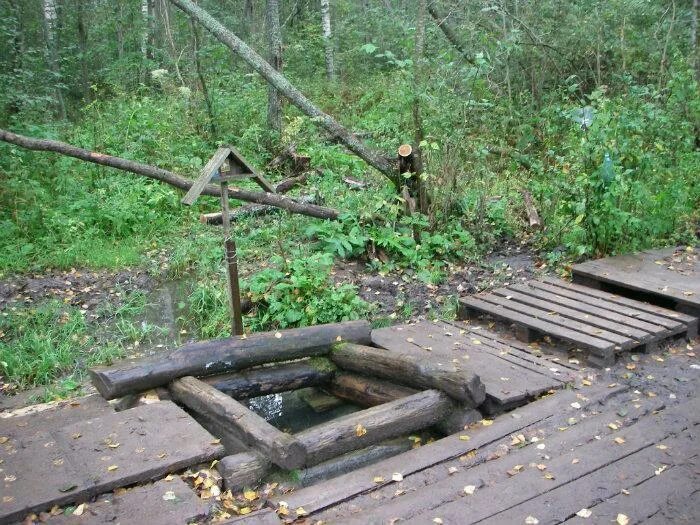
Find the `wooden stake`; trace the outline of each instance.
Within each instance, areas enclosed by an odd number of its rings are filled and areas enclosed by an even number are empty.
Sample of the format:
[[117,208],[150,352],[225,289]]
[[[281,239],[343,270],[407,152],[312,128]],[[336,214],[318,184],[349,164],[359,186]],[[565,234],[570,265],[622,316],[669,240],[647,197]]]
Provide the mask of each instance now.
[[229,294],[229,301],[231,316],[232,335],[243,335],[243,330],[242,313],[240,295],[240,289],[237,260],[237,254],[235,242],[231,236],[230,229],[230,220],[228,196],[228,185],[226,181],[221,181],[221,194],[222,220],[224,236],[224,247],[227,269],[227,278]]

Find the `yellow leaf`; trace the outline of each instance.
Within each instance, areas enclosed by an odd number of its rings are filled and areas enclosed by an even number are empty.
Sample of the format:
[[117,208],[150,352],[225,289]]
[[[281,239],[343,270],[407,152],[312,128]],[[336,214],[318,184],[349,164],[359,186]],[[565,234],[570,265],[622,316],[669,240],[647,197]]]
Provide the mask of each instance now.
[[9,440],[9,438],[5,436],[0,436],[0,444],[4,444],[8,442]]
[[586,508],[583,508],[577,512],[576,515],[583,518],[588,518],[592,515],[592,511]]
[[215,445],[216,445],[221,443],[221,439],[215,439],[210,442],[210,444]]
[[493,420],[483,419],[482,421],[481,419],[481,424],[484,426],[489,426],[493,424]]
[[468,485],[463,488],[464,492],[468,495],[473,495],[476,489],[477,488],[473,485]]
[[251,511],[252,511],[250,507],[243,507],[239,509],[239,513],[242,515],[245,515],[251,513]]
[[108,471],[116,471],[119,467],[116,465],[112,465],[107,468]]
[[254,501],[258,496],[256,492],[251,490],[245,490],[243,494],[244,498],[249,501]]
[[609,422],[608,427],[613,430],[618,430],[618,426],[614,423],[610,423]]
[[616,521],[617,525],[628,525],[629,523],[629,518],[625,514],[619,513],[616,518]]
[[656,446],[657,449],[662,450],[666,450],[668,448],[667,446],[663,444],[660,444]]
[[298,516],[303,516],[309,513],[302,507],[298,507],[296,510],[297,517]]
[[582,379],[582,384],[585,386],[591,386],[592,383],[588,380],[584,379],[583,381]]
[[466,435],[460,435],[459,438],[462,441],[466,441],[470,440],[470,436]]
[[360,437],[364,436],[367,432],[366,428],[361,424],[357,423],[359,424],[355,427],[355,432],[358,437]]
[[481,345],[481,341],[477,339],[472,339],[471,343],[472,342],[475,345]]
[[73,515],[80,516],[83,514],[87,506],[86,503],[81,503],[83,504],[78,505],[73,512]]
[[615,443],[620,444],[624,444],[625,442],[625,440],[624,439],[620,437],[616,437],[614,440]]
[[373,478],[373,482],[376,483],[382,483],[385,481],[383,477],[381,476],[376,476]]
[[547,479],[551,480],[555,479],[554,475],[548,472],[544,474],[544,478]]
[[572,460],[572,464],[576,464],[580,462],[581,461],[577,458],[575,458]]
[[120,443],[111,443],[107,445],[109,446],[107,447],[112,448],[118,448],[120,445]]

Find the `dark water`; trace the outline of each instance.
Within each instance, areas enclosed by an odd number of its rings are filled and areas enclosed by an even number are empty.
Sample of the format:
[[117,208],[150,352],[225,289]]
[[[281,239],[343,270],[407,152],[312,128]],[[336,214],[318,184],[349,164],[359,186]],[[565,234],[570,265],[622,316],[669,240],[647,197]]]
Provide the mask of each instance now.
[[279,429],[291,433],[295,433],[308,428],[360,410],[358,406],[342,402],[336,406],[327,410],[318,411],[311,407],[305,398],[313,389],[303,389],[301,390],[284,392],[279,394],[272,394],[248,400],[248,407]]

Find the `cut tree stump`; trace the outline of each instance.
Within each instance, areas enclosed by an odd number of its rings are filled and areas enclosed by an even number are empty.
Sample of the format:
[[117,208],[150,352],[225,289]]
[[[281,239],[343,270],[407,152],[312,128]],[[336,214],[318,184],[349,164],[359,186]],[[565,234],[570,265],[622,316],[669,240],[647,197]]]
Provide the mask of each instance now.
[[170,390],[175,400],[183,404],[193,411],[215,421],[251,448],[262,453],[278,466],[290,470],[302,466],[306,460],[306,450],[300,442],[289,434],[282,432],[245,406],[211,386],[193,377],[184,377],[173,382],[170,386]]
[[89,370],[93,384],[107,400],[164,385],[179,377],[212,375],[228,371],[235,371],[271,362],[285,361],[326,354],[332,345],[341,341],[368,343],[370,339],[370,325],[366,320],[345,322],[239,336],[218,340],[192,343],[168,353],[147,358],[123,362],[110,367],[98,367]]
[[479,377],[469,369],[451,362],[440,362],[430,359],[428,355],[420,356],[412,352],[392,351],[349,343],[336,345],[330,357],[339,367],[352,371],[386,378],[411,387],[420,388],[434,388],[467,405],[477,407],[485,400],[485,389]]
[[122,487],[157,478],[190,466],[222,457],[225,449],[214,438],[181,409],[171,402],[160,402],[65,425],[59,420],[48,424],[28,436],[23,427],[12,427],[3,423],[3,437],[8,438],[0,448],[0,457],[5,481],[0,502],[0,523],[11,523],[21,520],[29,513],[49,510],[53,506],[84,502],[97,495]]
[[274,364],[248,369],[233,373],[206,377],[201,379],[206,383],[236,399],[244,399],[308,387],[324,385],[333,378],[336,368],[330,360],[323,358],[312,358],[294,362]]
[[400,436],[430,426],[444,418],[452,408],[452,403],[447,396],[437,390],[427,390],[404,398],[350,414],[295,434],[296,438],[304,445],[307,451],[307,467],[354,450],[360,449],[387,439]]

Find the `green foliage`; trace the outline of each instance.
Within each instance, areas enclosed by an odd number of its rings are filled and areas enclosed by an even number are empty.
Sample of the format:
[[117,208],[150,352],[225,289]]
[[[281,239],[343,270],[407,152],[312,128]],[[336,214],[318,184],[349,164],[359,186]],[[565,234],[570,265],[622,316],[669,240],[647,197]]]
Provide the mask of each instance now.
[[310,325],[358,319],[369,311],[369,305],[357,296],[356,288],[349,284],[334,284],[331,275],[333,259],[329,253],[318,253],[306,256],[298,254],[290,261],[277,256],[272,260],[274,267],[261,271],[250,278],[247,287],[254,302],[259,305],[250,319],[253,330],[269,328],[281,328]]

